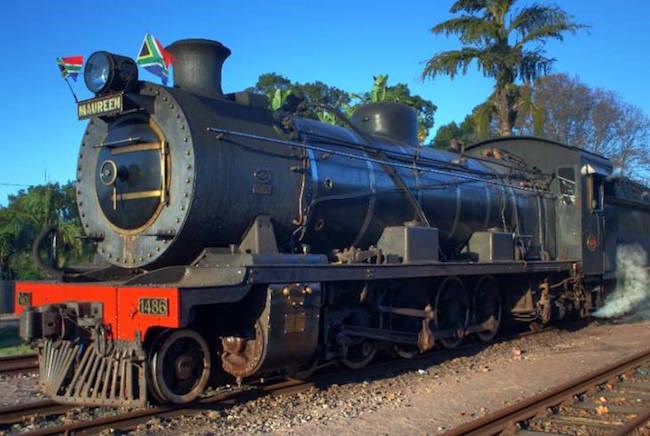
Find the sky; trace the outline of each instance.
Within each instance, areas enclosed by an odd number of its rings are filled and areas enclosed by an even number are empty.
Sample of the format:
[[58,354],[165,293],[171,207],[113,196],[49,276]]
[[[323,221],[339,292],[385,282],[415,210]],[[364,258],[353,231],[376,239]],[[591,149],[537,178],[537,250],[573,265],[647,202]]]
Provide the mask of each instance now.
[[[429,30],[434,25],[453,16],[448,12],[453,0],[403,1],[398,2],[330,0],[326,2],[269,0],[209,1],[88,1],[66,2],[23,0],[4,2],[0,10],[0,71],[4,71],[0,86],[0,118],[5,138],[0,147],[0,205],[7,205],[7,196],[31,185],[47,182],[66,182],[74,177],[78,150],[85,123],[77,120],[74,100],[56,65],[56,57],[82,54],[86,58],[95,51],[105,50],[135,58],[146,32],[152,32],[165,46],[183,38],[204,38],[218,40],[231,49],[233,55],[224,63],[222,85],[225,93],[242,90],[255,84],[260,73],[275,72],[298,82],[321,81],[351,92],[361,92],[371,89],[373,75],[389,74],[389,84],[407,83],[412,92],[432,101],[438,106],[434,129],[452,121],[460,121],[492,92],[493,83],[474,69],[451,80],[445,77],[422,81],[419,77],[425,61],[438,52],[461,47],[456,38],[432,35]],[[650,57],[647,52],[650,45],[650,3],[645,0],[624,0],[614,3],[602,0],[567,0],[556,2],[579,22],[591,26],[588,30],[546,45],[547,54],[556,59],[554,71],[577,76],[588,85],[614,91],[626,102],[634,104],[650,116]],[[80,98],[92,98],[81,77],[71,85]],[[140,79],[159,82],[155,76],[141,70]],[[528,0],[519,0],[518,7],[527,4]]]

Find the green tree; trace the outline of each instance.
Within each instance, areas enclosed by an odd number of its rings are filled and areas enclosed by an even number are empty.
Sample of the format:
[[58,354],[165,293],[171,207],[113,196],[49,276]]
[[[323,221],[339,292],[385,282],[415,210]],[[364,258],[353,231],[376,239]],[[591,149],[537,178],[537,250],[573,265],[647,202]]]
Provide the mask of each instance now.
[[438,53],[428,60],[422,73],[422,77],[432,79],[443,73],[453,78],[461,71],[464,75],[471,64],[475,61],[479,70],[487,77],[495,79],[495,89],[489,99],[485,114],[495,113],[498,119],[500,136],[512,135],[521,95],[517,81],[530,82],[549,72],[554,60],[545,56],[544,43],[550,39],[563,40],[563,35],[568,32],[573,34],[583,26],[572,21],[572,17],[557,6],[545,6],[534,4],[514,11],[515,0],[458,0],[451,6],[450,13],[461,15],[436,25],[431,30],[432,34],[457,35],[463,45],[461,49],[442,52]]
[[454,122],[441,126],[437,131],[432,144],[433,146],[444,150],[453,149],[452,142],[456,142],[460,144],[467,145],[477,140],[476,133],[475,118],[473,114],[468,114],[460,124]]
[[62,264],[68,262],[76,262],[89,258],[89,250],[81,238],[82,232],[77,210],[74,186],[71,182],[62,186],[56,183],[44,185],[34,186],[9,196],[8,206],[0,208],[0,269],[3,278],[34,279],[42,277],[42,272],[38,270],[31,256],[32,245],[36,237],[45,229],[52,225],[56,225],[60,239],[58,243],[62,256],[57,260]]
[[259,76],[255,86],[247,89],[247,91],[265,95],[269,101],[269,105],[272,102],[277,90],[279,90],[284,93],[290,89],[292,85],[291,81],[285,77],[275,73],[266,73]]
[[[266,73],[259,76],[258,80],[255,86],[247,89],[250,91],[265,95],[269,101],[269,108],[273,110],[279,109],[286,101],[289,95],[293,95],[309,104],[323,104],[334,107],[339,110],[345,110],[351,99],[349,93],[338,88],[326,84],[320,81],[305,83],[293,82],[289,79],[276,73]],[[319,118],[319,110],[313,110],[311,116],[315,118]]]

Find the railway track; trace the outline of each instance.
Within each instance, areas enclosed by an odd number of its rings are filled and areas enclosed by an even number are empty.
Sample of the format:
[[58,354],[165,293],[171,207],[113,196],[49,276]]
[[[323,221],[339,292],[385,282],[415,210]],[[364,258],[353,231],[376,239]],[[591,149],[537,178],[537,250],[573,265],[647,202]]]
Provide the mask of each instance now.
[[[305,391],[314,387],[326,387],[335,383],[339,384],[356,382],[377,377],[383,377],[437,364],[446,360],[478,352],[494,343],[471,342],[453,349],[418,355],[412,359],[404,360],[388,359],[371,364],[359,371],[328,372],[310,377],[307,381],[292,380],[272,381],[255,385],[247,389],[218,393],[190,405],[153,407],[108,415],[81,421],[48,426],[26,434],[35,435],[46,435],[68,433],[98,432],[110,428],[119,431],[130,431],[154,417],[171,418],[195,413],[213,408],[217,405],[224,408],[265,395],[287,395]],[[58,404],[47,400],[27,404],[0,408],[0,425],[6,427],[39,417],[44,418],[62,414],[75,407]],[[554,326],[540,330],[503,337],[494,342],[503,342],[543,333],[554,329]]]
[[[625,359],[546,392],[539,394],[447,432],[445,436],[500,434],[498,433],[529,435],[558,434],[610,434],[623,435],[630,434],[650,422],[650,348]],[[639,434],[650,434],[650,429],[646,427]]]
[[35,416],[46,417],[52,415],[60,415],[72,407],[70,406],[62,405],[50,400],[43,400],[39,401],[34,401],[26,403],[0,407],[0,425],[7,426],[21,422],[31,417]]
[[[171,418],[199,412],[203,410],[209,410],[215,406],[228,407],[240,402],[252,400],[265,394],[285,395],[306,390],[314,386],[314,382],[283,381],[251,389],[219,394],[201,400],[190,405],[153,407],[135,410],[117,414],[104,416],[93,419],[51,426],[22,434],[26,435],[37,436],[77,433],[95,433],[107,429],[113,429],[119,433],[133,430],[139,425],[154,417]],[[60,406],[63,411],[73,408],[70,406]]]
[[0,357],[0,375],[8,375],[33,371],[38,370],[38,358],[36,354],[29,354],[25,355],[10,356]]

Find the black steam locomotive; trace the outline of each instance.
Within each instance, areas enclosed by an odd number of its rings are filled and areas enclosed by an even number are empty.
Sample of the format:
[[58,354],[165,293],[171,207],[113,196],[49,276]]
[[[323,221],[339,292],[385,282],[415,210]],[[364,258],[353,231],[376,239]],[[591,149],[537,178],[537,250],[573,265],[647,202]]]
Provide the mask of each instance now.
[[19,282],[16,295],[23,339],[39,344],[41,379],[49,395],[64,403],[141,405],[148,401],[182,403],[197,399],[208,383],[231,376],[238,380],[275,371],[298,377],[329,361],[357,369],[371,361],[379,349],[407,358],[436,346],[455,347],[468,335],[491,341],[504,320],[545,323],[574,314],[585,316],[599,304],[608,285],[615,281],[615,254],[618,244],[635,242],[650,250],[650,200],[641,186],[611,176],[611,166],[605,158],[573,147],[535,138],[504,138],[475,144],[456,154],[418,146],[416,117],[410,108],[389,102],[361,106],[350,120],[337,113],[341,126],[320,123],[289,110],[270,112],[264,97],[248,92],[223,94],[220,83],[222,63],[231,52],[221,44],[210,40],[181,40],[168,47],[175,57],[173,88],[139,81],[133,59],[97,51],[88,61],[84,79],[97,98],[79,103],[79,118],[91,118],[80,147],[77,174],[78,208],[86,235],[94,241],[107,266],[84,272],[68,273],[55,282]]

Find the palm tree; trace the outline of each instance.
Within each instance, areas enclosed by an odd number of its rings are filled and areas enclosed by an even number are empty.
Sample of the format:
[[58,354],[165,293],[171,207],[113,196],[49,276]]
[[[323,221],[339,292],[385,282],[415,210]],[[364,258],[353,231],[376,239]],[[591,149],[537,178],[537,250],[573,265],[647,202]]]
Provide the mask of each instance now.
[[548,74],[554,60],[545,56],[544,43],[550,39],[563,40],[563,34],[567,32],[572,34],[586,26],[572,22],[572,17],[557,6],[545,6],[534,4],[518,10],[512,9],[517,0],[457,0],[450,9],[450,13],[462,13],[460,17],[453,18],[435,26],[430,30],[434,34],[457,35],[463,45],[462,49],[440,52],[427,61],[422,74],[423,78],[433,78],[444,73],[452,78],[461,71],[464,75],[473,61],[477,62],[478,69],[486,76],[496,80],[494,93],[489,98],[489,103],[498,117],[499,125],[499,134],[503,136],[512,135],[512,131],[517,115],[517,105],[519,98],[519,87],[515,81],[533,82],[537,77]]

